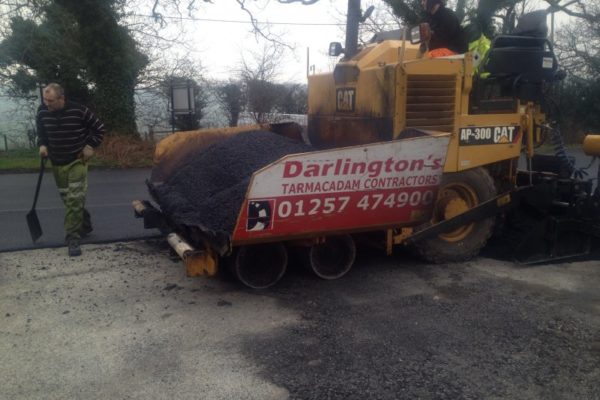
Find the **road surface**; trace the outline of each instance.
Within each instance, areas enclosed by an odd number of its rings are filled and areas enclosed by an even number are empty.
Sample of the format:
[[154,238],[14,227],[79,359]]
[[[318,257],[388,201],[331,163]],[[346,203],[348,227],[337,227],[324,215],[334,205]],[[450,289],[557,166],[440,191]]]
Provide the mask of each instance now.
[[[25,220],[25,216],[31,207],[37,178],[37,174],[28,173],[26,174],[0,174],[0,187],[2,191],[0,198],[0,251],[62,246],[64,242],[63,220],[64,210],[51,174],[46,172],[37,208],[44,234],[36,244],[32,244]],[[144,181],[150,176],[150,169],[131,169],[127,170],[95,170],[90,172],[87,206],[92,215],[95,230],[91,236],[85,239],[83,243],[97,243],[148,237],[160,234],[157,230],[144,230],[142,221],[133,217],[131,201],[137,199],[149,199]],[[580,149],[569,149],[568,153],[576,158],[577,167],[587,167],[592,158],[584,155]],[[596,177],[597,161],[590,170],[588,178]],[[520,167],[525,169],[526,163],[522,157]]]
[[[52,174],[48,171],[44,177],[37,207],[37,212],[44,234],[36,244],[32,244],[25,217],[31,207],[38,175],[30,173],[20,174],[0,174],[0,187],[2,191],[0,198],[0,251],[60,246],[64,246],[64,208],[55,185]],[[94,230],[91,236],[83,240],[84,243],[95,243],[146,237],[159,234],[158,230],[144,230],[142,220],[134,218],[131,202],[136,199],[149,199],[144,181],[150,176],[150,169],[130,169],[126,170],[92,170],[89,174],[87,203],[86,208],[91,212]]]
[[181,262],[172,262],[162,239],[83,246],[83,256],[69,259],[61,248],[0,253],[0,399],[21,400],[85,399],[322,400],[504,399],[509,400],[600,399],[600,268],[597,261],[528,267],[482,258],[459,264],[429,265],[400,254],[387,258],[383,252],[360,250],[355,267],[343,278],[332,281],[321,280],[301,268],[291,269],[275,287],[264,291],[252,291],[235,282],[212,278],[187,278]]

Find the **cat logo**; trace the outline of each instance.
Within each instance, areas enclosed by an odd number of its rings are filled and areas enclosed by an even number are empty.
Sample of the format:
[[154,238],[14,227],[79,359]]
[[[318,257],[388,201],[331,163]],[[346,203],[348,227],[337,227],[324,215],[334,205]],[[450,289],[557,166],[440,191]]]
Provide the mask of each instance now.
[[336,90],[336,110],[339,112],[354,112],[355,108],[355,98],[356,92],[354,88],[341,88]]
[[494,144],[505,144],[518,143],[521,137],[519,126],[494,126],[490,127],[476,127],[460,128],[460,145],[471,145]]

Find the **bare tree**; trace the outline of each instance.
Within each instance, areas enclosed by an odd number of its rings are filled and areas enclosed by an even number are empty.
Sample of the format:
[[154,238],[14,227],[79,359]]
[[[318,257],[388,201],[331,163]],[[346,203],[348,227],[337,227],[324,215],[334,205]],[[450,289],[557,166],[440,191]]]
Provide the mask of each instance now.
[[597,81],[600,77],[600,4],[594,1],[575,1],[570,8],[566,9],[559,4],[551,5],[551,10],[559,10],[580,20],[576,25],[565,25],[561,27],[556,39],[556,48],[562,67],[566,69],[572,77],[581,81]]
[[263,123],[268,121],[279,100],[281,92],[277,88],[275,81],[279,74],[282,64],[283,48],[275,43],[270,42],[264,44],[261,52],[251,53],[250,57],[242,57],[240,64],[239,74],[244,86],[244,95],[246,102],[246,109],[257,123]]
[[216,86],[216,97],[219,104],[226,116],[230,127],[233,127],[238,125],[239,118],[244,106],[245,102],[242,83],[238,80],[231,80],[227,83]]
[[307,97],[307,86],[303,84],[281,84],[277,86],[281,92],[279,104],[275,107],[282,113],[291,114],[306,114],[308,110]]
[[[377,7],[372,0],[362,5],[365,9],[371,6],[375,7],[373,13],[359,26],[359,41],[363,44],[367,43],[377,34],[382,32],[402,29],[405,24],[400,17],[393,13],[393,9],[386,3],[379,2]],[[345,11],[341,14],[341,18],[345,18]]]
[[169,124],[169,119],[168,102],[167,98],[163,95],[154,91],[137,91],[136,96],[137,113],[138,121],[144,126],[148,128],[148,132],[150,136],[150,140],[154,140],[154,133],[157,127],[167,127]]

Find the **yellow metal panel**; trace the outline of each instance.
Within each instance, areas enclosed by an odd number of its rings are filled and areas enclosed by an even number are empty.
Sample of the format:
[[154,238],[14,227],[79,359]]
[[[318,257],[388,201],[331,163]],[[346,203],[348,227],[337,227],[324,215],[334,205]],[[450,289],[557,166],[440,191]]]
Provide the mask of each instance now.
[[217,274],[218,270],[218,259],[212,251],[202,251],[188,254],[184,259],[184,261],[186,268],[186,273],[188,277],[205,276],[211,277]]
[[464,64],[463,56],[458,56],[455,58],[425,58],[412,60],[404,62],[404,67],[407,74],[416,74],[423,75],[421,74],[440,75],[462,75]]
[[520,144],[509,144],[505,145],[493,144],[495,145],[464,146],[460,147],[458,158],[458,167],[455,169],[445,168],[443,172],[452,172],[465,170],[480,166],[484,166],[490,164],[500,161],[518,157],[520,153]]
[[334,114],[336,105],[335,96],[335,85],[332,73],[328,74],[322,74],[312,75],[308,77],[308,108],[309,106],[308,115],[323,114]]
[[[357,60],[357,65],[361,70],[369,67],[381,66],[399,63],[400,59],[402,47],[402,40],[388,40],[381,43],[370,45],[353,59]],[[417,57],[419,46],[410,44],[407,40],[404,52],[404,60],[414,59]]]
[[395,89],[396,93],[395,95],[396,103],[393,118],[394,123],[393,128],[394,138],[396,138],[405,126],[406,114],[406,89],[407,85],[406,80],[406,73],[402,64],[395,67],[396,82]]
[[459,158],[458,150],[459,146],[459,140],[455,130],[451,136],[447,153],[446,160],[444,167],[444,172],[454,172],[458,170]]
[[464,74],[463,78],[461,95],[460,108],[460,114],[468,114],[469,110],[470,93],[472,89],[474,72],[473,74],[473,58],[472,53],[466,53],[464,56]]
[[364,117],[388,117],[392,115],[395,95],[394,90],[394,70],[392,66],[385,68],[372,68],[361,71],[361,74],[356,86],[356,105],[355,112]]
[[[456,164],[447,162],[445,167],[444,172],[454,172],[494,163],[500,161],[519,157],[521,149],[523,135],[526,133],[521,123],[523,117],[519,114],[483,114],[479,115],[464,115],[458,120],[457,129],[452,138],[449,149],[449,155],[457,154]],[[460,146],[458,134],[460,128],[469,127],[488,127],[491,126],[515,126],[520,128],[519,139],[516,143],[502,144],[488,144],[480,145]]]
[[600,156],[600,135],[590,134],[585,137],[583,145],[583,149],[586,155],[593,156]]

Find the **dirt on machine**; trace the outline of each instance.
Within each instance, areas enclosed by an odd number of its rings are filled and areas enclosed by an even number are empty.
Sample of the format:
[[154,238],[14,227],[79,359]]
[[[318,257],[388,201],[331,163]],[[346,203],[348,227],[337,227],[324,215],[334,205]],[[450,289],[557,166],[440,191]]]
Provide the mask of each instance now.
[[[600,191],[591,180],[581,180],[581,173],[567,156],[547,99],[553,84],[564,78],[545,32],[545,14],[524,17],[513,34],[494,37],[490,50],[481,59],[472,53],[428,59],[419,52],[419,37],[407,40],[407,34],[381,35],[363,47],[330,45],[332,55],[345,54],[332,73],[308,76],[308,127],[285,123],[175,133],[157,145],[155,165],[148,187],[153,201],[134,201],[134,207],[148,228],[160,228],[175,251],[184,259],[188,274],[213,276],[222,268],[228,269],[244,284],[255,289],[272,286],[283,276],[291,254],[299,258],[322,279],[336,279],[348,272],[354,262],[357,240],[367,238],[378,243],[390,255],[396,246],[411,246],[425,259],[432,262],[460,262],[478,255],[491,238],[504,257],[526,264],[557,261],[590,254],[600,241]],[[587,135],[583,148],[587,155],[600,156],[600,135]],[[538,145],[551,140],[558,149],[556,156],[536,155]],[[519,170],[519,159],[523,154],[528,168]]]

